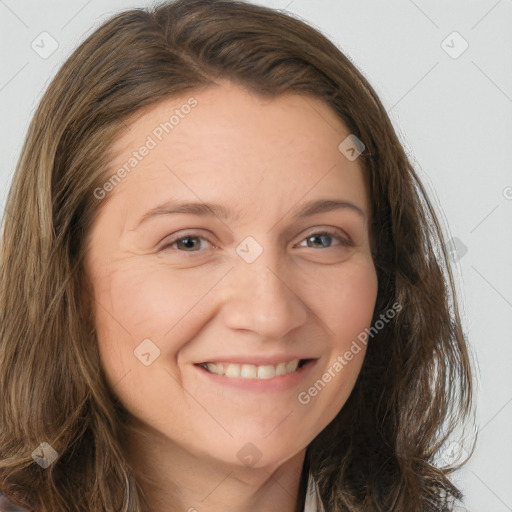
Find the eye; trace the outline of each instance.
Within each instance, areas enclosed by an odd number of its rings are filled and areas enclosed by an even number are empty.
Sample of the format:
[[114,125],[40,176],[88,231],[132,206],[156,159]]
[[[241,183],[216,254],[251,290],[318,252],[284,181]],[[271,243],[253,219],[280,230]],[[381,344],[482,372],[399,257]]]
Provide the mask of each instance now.
[[[192,233],[190,233],[171,239],[166,245],[162,247],[162,250],[172,247],[177,244],[178,250],[181,252],[199,252],[196,249],[200,248],[200,244],[196,241],[203,240],[209,243],[204,237],[199,236]],[[179,249],[180,246],[183,249]]]
[[[203,237],[193,233],[185,233],[178,237],[174,237],[165,245],[160,249],[163,250],[175,247],[179,252],[201,252],[201,240],[209,244],[214,248],[216,247]],[[338,241],[338,246],[353,246],[352,242],[340,235],[338,231],[325,229],[321,231],[309,234],[304,240],[306,242],[313,240],[313,244],[322,243],[327,246],[323,247],[307,246],[309,248],[330,248],[332,244],[331,240],[334,239]],[[295,247],[301,247],[300,244]]]
[[[353,246],[352,242],[343,237],[335,230],[322,230],[322,231],[309,234],[305,239],[306,242],[312,239],[316,242],[319,241],[322,243],[322,240],[325,241],[333,238],[338,240],[340,246]],[[328,243],[328,246],[324,248],[330,248],[332,243]]]

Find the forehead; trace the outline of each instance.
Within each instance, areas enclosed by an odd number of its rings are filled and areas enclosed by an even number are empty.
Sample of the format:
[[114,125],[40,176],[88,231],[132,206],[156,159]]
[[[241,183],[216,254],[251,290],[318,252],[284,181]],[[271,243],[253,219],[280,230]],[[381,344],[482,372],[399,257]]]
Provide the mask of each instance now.
[[325,192],[341,192],[360,203],[363,208],[367,208],[367,193],[362,168],[357,160],[351,161],[344,156],[337,146],[351,133],[332,109],[320,99],[310,95],[288,93],[270,98],[253,94],[236,85],[223,84],[218,86],[167,99],[137,112],[128,123],[128,128],[113,144],[110,174],[123,166],[129,171],[113,193],[118,194],[128,191],[142,196],[147,192],[156,200],[177,196],[199,199],[216,199],[227,196],[236,202],[237,194],[246,197],[271,190],[285,202],[288,198],[296,203],[300,195]]

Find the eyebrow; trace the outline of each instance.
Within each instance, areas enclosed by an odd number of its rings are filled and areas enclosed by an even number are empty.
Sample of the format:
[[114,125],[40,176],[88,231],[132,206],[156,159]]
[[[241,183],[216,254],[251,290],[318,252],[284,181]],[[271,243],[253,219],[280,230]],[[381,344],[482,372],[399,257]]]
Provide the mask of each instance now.
[[[240,216],[240,212],[235,212],[231,211],[221,204],[202,202],[169,201],[146,212],[141,218],[135,228],[136,230],[142,224],[152,219],[163,215],[180,214],[186,214],[198,216],[209,217],[215,216],[224,220],[237,220]],[[320,199],[307,202],[294,212],[293,217],[297,219],[303,218],[326,212],[343,209],[348,209],[357,213],[364,219],[366,219],[366,215],[363,209],[356,205],[348,201],[327,199]]]

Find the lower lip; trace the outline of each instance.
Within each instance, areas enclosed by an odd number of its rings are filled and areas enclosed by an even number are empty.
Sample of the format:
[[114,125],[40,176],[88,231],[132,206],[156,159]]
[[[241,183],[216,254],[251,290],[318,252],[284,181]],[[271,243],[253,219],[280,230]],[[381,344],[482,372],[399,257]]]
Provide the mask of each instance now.
[[248,379],[240,377],[227,377],[214,374],[199,365],[194,365],[198,371],[212,382],[220,384],[225,386],[257,392],[261,392],[284,391],[295,387],[303,381],[308,375],[316,364],[317,360],[311,360],[306,363],[294,373],[277,376],[269,379]]

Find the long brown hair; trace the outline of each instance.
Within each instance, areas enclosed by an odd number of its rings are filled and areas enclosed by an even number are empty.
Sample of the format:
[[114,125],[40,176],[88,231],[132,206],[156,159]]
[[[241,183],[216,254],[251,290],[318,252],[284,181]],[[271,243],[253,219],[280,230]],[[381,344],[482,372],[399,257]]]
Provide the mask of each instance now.
[[[0,253],[0,488],[37,511],[73,511],[146,511],[143,489],[126,459],[121,444],[126,423],[126,412],[108,387],[101,368],[92,314],[90,288],[84,265],[88,229],[108,197],[100,202],[93,192],[108,179],[109,148],[142,107],[206,88],[225,78],[267,98],[290,92],[324,100],[365,146],[360,158],[368,185],[372,211],[371,238],[379,285],[374,323],[397,302],[401,310],[369,340],[365,360],[353,392],[339,414],[307,447],[299,500],[304,500],[305,474],[310,471],[327,512],[393,511],[400,512],[449,510],[451,500],[463,496],[447,476],[460,465],[437,465],[436,458],[457,426],[470,418],[473,391],[471,364],[459,315],[454,283],[440,224],[423,186],[398,139],[381,101],[361,72],[331,41],[301,20],[279,11],[235,0],[177,0],[146,9],[132,9],[113,16],[82,43],[66,61],[44,95],[29,128],[8,197]],[[57,459],[46,469],[37,464],[31,454],[45,441],[56,451]]]

